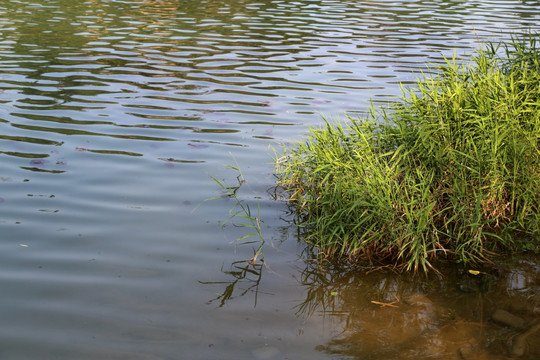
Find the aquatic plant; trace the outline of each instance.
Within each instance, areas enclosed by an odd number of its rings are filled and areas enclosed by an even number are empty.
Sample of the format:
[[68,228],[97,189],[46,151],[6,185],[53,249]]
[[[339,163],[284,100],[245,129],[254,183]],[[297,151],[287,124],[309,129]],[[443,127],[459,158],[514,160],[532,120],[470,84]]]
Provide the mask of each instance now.
[[235,298],[244,296],[248,293],[253,293],[254,297],[254,307],[256,307],[259,293],[259,287],[262,277],[264,263],[253,263],[251,259],[247,261],[243,260],[233,262],[228,270],[222,268],[221,272],[227,276],[231,280],[219,281],[199,281],[199,283],[206,285],[214,285],[225,286],[222,292],[216,294],[216,297],[208,301],[207,304],[218,302],[218,307],[223,307],[231,300]]
[[323,128],[311,130],[306,140],[285,148],[276,159],[277,185],[284,189],[301,225],[303,239],[316,249],[320,257],[345,259],[352,262],[367,260],[393,264],[414,271],[432,269],[434,258],[451,257],[461,262],[487,262],[495,251],[508,248],[519,239],[528,241],[528,245],[538,249],[540,227],[540,56],[534,35],[521,39],[514,38],[509,44],[491,44],[473,54],[471,62],[458,63],[454,57],[438,68],[435,76],[423,76],[412,89],[403,89],[403,99],[378,112],[372,105],[368,117],[359,119],[349,118],[346,124],[326,122]]
[[236,178],[237,184],[232,186],[224,179],[219,179],[212,176],[212,180],[217,183],[223,192],[221,196],[213,197],[205,200],[202,202],[221,199],[231,199],[235,202],[229,210],[229,216],[221,225],[223,230],[229,223],[234,226],[248,229],[248,233],[235,239],[236,242],[242,245],[249,244],[256,244],[253,255],[250,259],[246,260],[233,261],[228,270],[222,267],[221,272],[227,276],[230,280],[220,281],[199,281],[199,283],[206,285],[215,285],[224,286],[223,292],[217,293],[216,297],[208,301],[207,304],[211,304],[217,301],[219,307],[225,306],[227,302],[237,297],[241,297],[249,293],[254,293],[254,307],[256,307],[264,262],[263,248],[265,240],[262,234],[261,225],[260,205],[258,201],[256,215],[252,210],[248,203],[239,197],[238,192],[246,180],[235,158],[233,158],[236,165],[227,165],[226,167],[233,170],[238,174]]
[[[242,236],[235,239],[235,241],[241,244],[257,244],[253,257],[247,262],[253,266],[259,260],[263,261],[263,247],[265,243],[261,228],[260,203],[257,201],[257,209],[255,214],[245,200],[240,199],[237,193],[240,188],[246,181],[244,176],[235,159],[235,165],[227,165],[227,168],[231,169],[237,172],[237,185],[231,186],[223,179],[219,179],[215,177],[211,177],[220,187],[224,191],[223,195],[206,199],[205,201],[227,198],[233,199],[234,203],[229,212],[229,216],[222,224],[223,229],[229,222],[234,226],[248,229],[250,232]],[[251,240],[254,236],[257,240]]]

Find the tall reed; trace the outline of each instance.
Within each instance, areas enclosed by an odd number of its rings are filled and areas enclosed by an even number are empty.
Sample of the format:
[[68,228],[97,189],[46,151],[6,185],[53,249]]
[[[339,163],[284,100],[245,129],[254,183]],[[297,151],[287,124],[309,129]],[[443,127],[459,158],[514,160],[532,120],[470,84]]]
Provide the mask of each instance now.
[[320,256],[333,257],[354,261],[365,259],[394,263],[409,270],[428,270],[437,256],[450,256],[459,261],[487,261],[493,251],[509,247],[518,235],[537,248],[540,235],[540,57],[534,35],[521,40],[514,39],[508,44],[491,44],[474,54],[471,62],[462,64],[451,58],[439,68],[436,76],[421,78],[413,89],[403,89],[403,98],[388,109],[377,112],[373,107],[366,118],[358,119],[349,118],[348,124],[328,123],[322,129],[312,129],[306,140],[284,149],[282,156],[276,159],[279,186],[286,190],[288,200],[295,209],[302,227],[303,239],[317,249]]

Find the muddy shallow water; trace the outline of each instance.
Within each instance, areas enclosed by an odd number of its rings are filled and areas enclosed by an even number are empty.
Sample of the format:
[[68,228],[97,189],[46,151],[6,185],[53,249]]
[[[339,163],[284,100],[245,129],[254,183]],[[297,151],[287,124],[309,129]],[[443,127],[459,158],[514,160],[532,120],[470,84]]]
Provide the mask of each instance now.
[[502,264],[486,266],[482,268],[457,266],[441,264],[440,273],[414,277],[409,274],[398,274],[388,270],[355,270],[333,269],[322,272],[320,267],[304,271],[301,282],[306,288],[306,301],[298,306],[298,314],[305,316],[323,315],[341,325],[341,332],[324,345],[317,346],[319,351],[345,358],[364,359],[414,359],[423,358],[446,359],[504,359],[511,358],[540,359],[540,267],[537,257],[524,255],[523,258]]

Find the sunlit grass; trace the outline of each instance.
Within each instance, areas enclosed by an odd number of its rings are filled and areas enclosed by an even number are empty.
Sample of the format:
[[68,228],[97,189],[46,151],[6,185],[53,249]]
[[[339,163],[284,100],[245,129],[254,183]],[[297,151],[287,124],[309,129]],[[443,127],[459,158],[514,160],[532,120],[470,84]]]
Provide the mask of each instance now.
[[316,248],[321,257],[336,257],[354,262],[361,259],[376,260],[403,266],[409,270],[428,270],[438,256],[451,257],[459,261],[486,261],[494,251],[509,247],[516,238],[527,239],[536,246],[540,231],[540,56],[534,35],[521,40],[514,39],[509,45],[488,44],[485,49],[477,52],[468,64],[460,64],[452,59],[438,69],[438,76],[421,78],[413,89],[403,89],[403,98],[388,109],[382,110],[372,109],[368,117],[361,119],[350,118],[346,124],[328,123],[321,129],[312,129],[306,140],[288,148],[276,160],[279,186],[286,190],[288,200],[295,209],[302,227],[303,239]]

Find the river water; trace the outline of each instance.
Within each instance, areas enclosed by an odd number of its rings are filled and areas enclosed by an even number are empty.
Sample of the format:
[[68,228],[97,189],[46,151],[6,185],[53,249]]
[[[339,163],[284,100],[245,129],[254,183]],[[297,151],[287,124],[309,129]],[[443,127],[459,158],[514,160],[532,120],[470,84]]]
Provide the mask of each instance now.
[[[302,139],[309,126],[320,126],[323,116],[335,120],[364,113],[371,101],[380,106],[400,94],[400,83],[411,85],[421,72],[429,72],[426,63],[442,63],[445,56],[465,57],[487,40],[508,39],[510,35],[540,29],[540,1],[479,0],[469,1],[191,0],[61,0],[1,1],[0,13],[0,359],[340,359],[495,358],[509,351],[506,344],[520,333],[507,325],[493,325],[484,318],[500,307],[531,323],[535,319],[540,275],[536,261],[523,261],[486,287],[475,290],[442,277],[419,281],[393,274],[319,269],[304,256],[285,204],[274,199],[272,155],[283,144]],[[223,224],[235,203],[233,199],[203,200],[223,194],[214,177],[236,186],[238,173],[226,167],[238,164],[245,179],[237,195],[254,213],[260,203],[265,262],[250,268],[245,261],[253,255],[253,245],[234,243],[250,229]],[[496,288],[499,302],[484,302]],[[529,344],[525,357],[535,358],[537,350]]]

